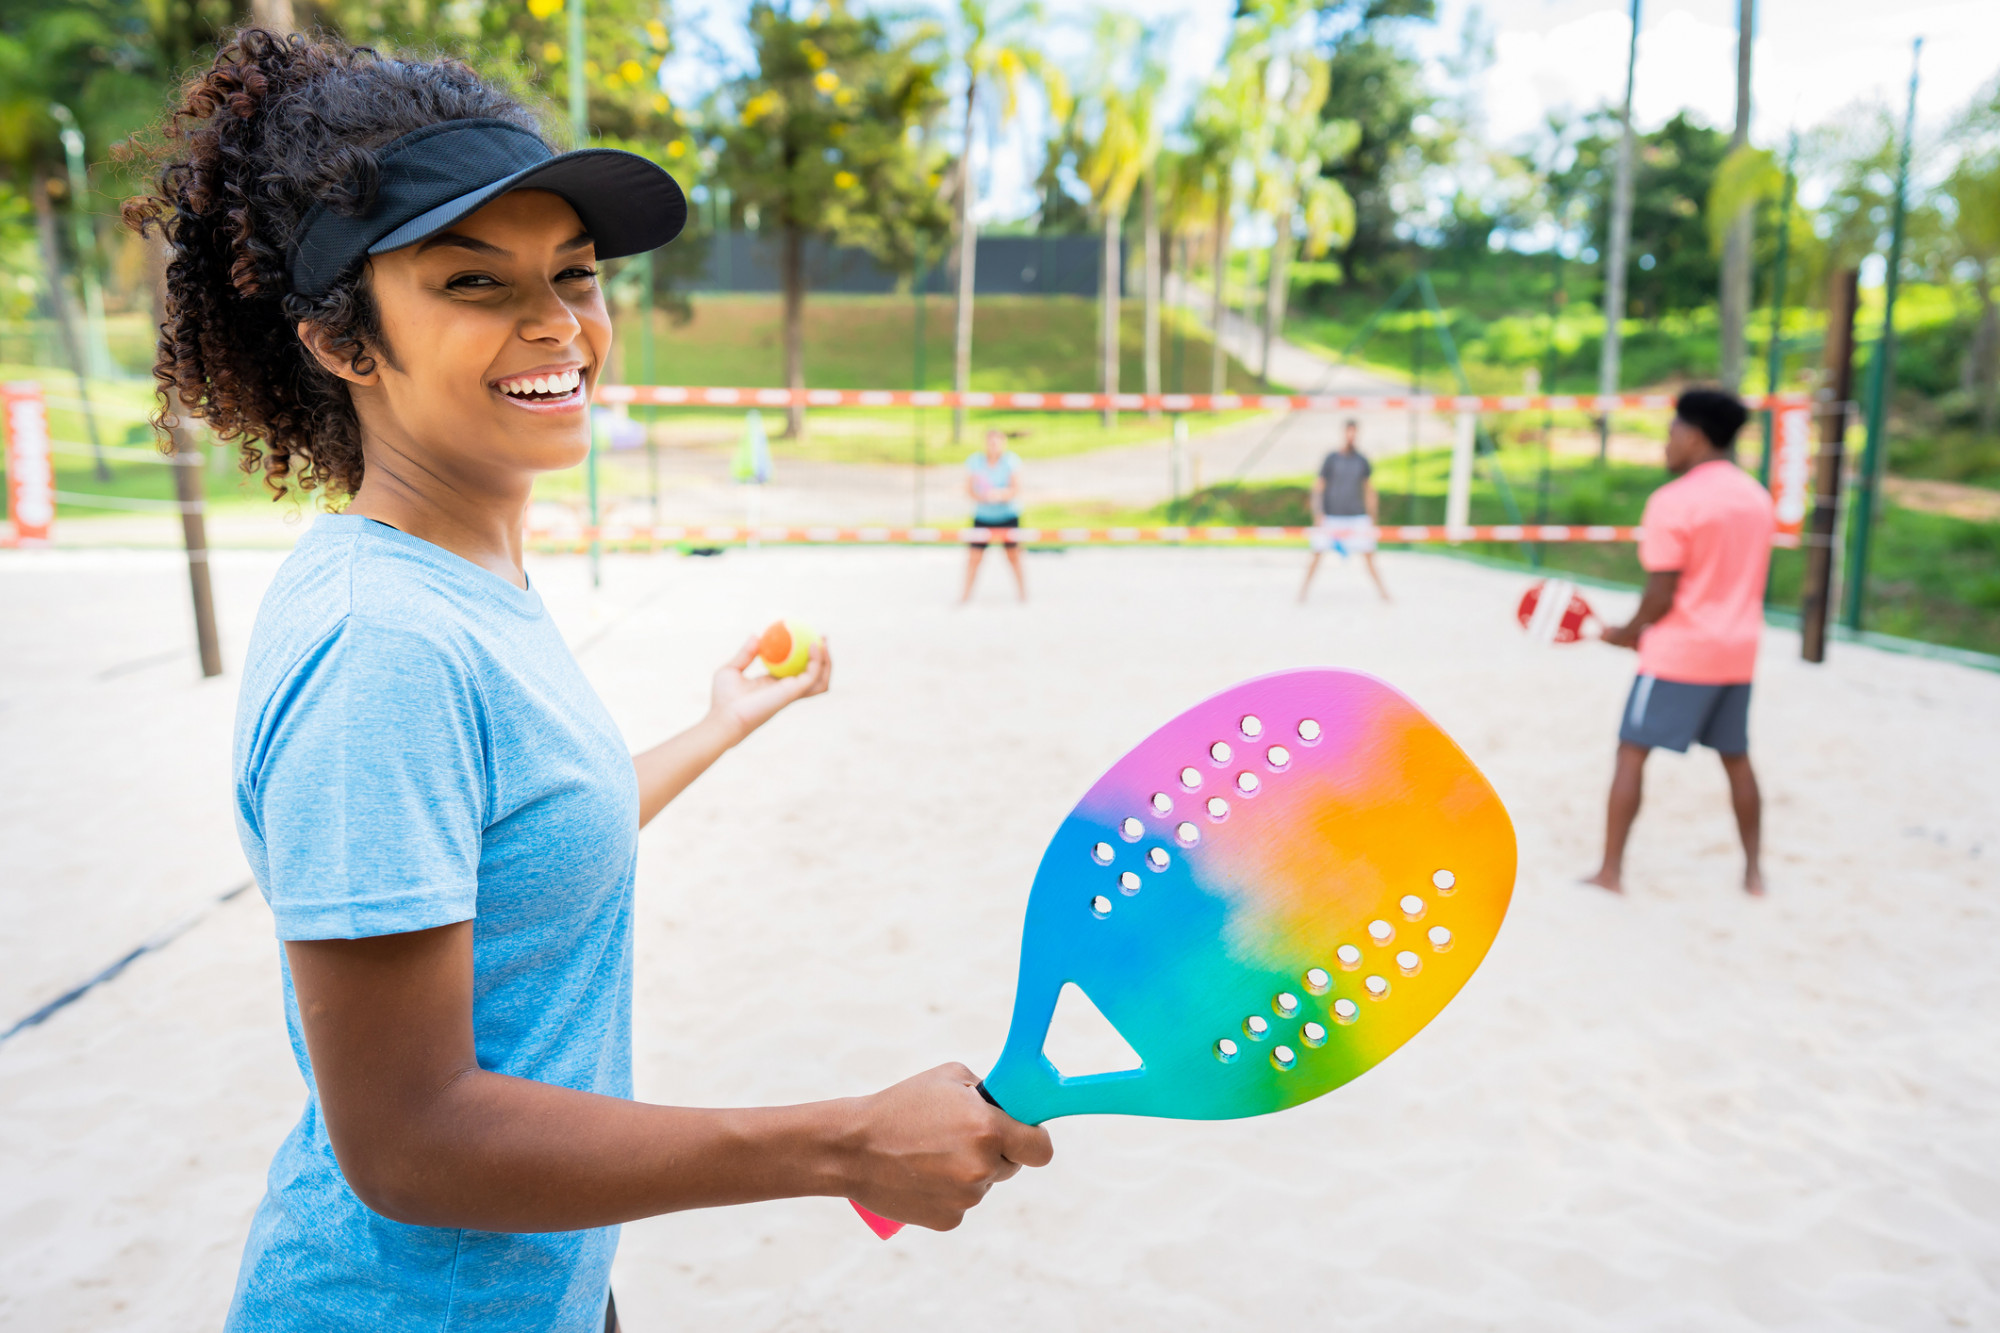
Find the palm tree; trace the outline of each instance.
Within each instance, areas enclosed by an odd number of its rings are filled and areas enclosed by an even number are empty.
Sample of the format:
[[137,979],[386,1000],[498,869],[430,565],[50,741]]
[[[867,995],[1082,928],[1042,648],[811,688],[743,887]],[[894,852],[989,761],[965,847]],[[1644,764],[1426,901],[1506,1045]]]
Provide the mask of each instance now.
[[[1021,86],[1029,77],[1041,82],[1055,119],[1062,120],[1066,96],[1060,75],[1033,44],[1033,35],[1044,19],[1038,0],[1028,0],[996,16],[986,0],[958,0],[959,62],[964,69],[963,145],[959,159],[956,202],[959,254],[955,325],[954,391],[962,395],[969,391],[973,327],[977,233],[974,218],[975,179],[972,170],[974,135],[982,87],[996,101],[987,114],[995,129],[1006,126],[1016,114]],[[953,445],[961,445],[966,411],[961,404],[953,412]]]
[[1310,259],[1353,232],[1355,217],[1352,198],[1324,171],[1351,152],[1359,140],[1359,127],[1350,121],[1321,119],[1330,77],[1327,62],[1309,47],[1310,35],[1291,4],[1277,3],[1261,14],[1253,45],[1256,86],[1264,91],[1251,138],[1256,207],[1272,217],[1274,237],[1266,269],[1266,289],[1259,372],[1261,384],[1269,388],[1272,352],[1282,329],[1289,289],[1288,266],[1296,243]]
[[1236,170],[1246,151],[1261,96],[1260,74],[1242,37],[1255,20],[1239,18],[1221,71],[1203,92],[1192,112],[1188,127],[1189,146],[1182,160],[1183,201],[1190,209],[1203,200],[1212,211],[1211,248],[1212,395],[1226,392],[1227,360],[1222,333],[1223,314],[1228,307],[1226,289]]
[[[1101,392],[1110,395],[1118,393],[1120,341],[1119,306],[1120,289],[1119,240],[1132,193],[1160,149],[1160,135],[1154,110],[1166,78],[1157,32],[1129,16],[1106,13],[1099,18],[1091,73],[1078,106],[1076,171],[1090,193],[1093,212],[1102,230],[1101,295]],[[1102,416],[1107,429],[1115,423],[1115,411],[1107,405]]]

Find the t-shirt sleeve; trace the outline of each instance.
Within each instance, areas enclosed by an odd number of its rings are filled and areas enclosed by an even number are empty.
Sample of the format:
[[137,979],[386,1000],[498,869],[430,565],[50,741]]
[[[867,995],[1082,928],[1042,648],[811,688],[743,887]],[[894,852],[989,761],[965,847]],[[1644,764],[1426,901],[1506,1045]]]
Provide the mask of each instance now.
[[281,939],[357,938],[424,930],[476,916],[477,876],[487,804],[482,716],[472,675],[447,647],[413,629],[348,619],[302,661],[268,708],[239,795],[243,816],[257,825],[265,847],[267,883],[263,885]]
[[1691,533],[1686,506],[1681,504],[1662,487],[1648,498],[1641,520],[1642,534],[1638,549],[1638,557],[1642,568],[1649,572],[1675,572],[1683,569],[1687,558]]

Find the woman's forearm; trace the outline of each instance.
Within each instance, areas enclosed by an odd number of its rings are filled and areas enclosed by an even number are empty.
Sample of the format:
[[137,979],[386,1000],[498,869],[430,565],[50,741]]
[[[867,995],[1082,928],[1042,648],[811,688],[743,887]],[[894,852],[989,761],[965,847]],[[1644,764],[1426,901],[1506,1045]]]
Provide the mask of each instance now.
[[699,722],[666,741],[633,757],[640,797],[639,825],[646,826],[662,809],[744,737],[740,727],[729,719],[712,711]]
[[473,1069],[453,1080],[427,1106],[395,1119],[392,1133],[378,1135],[365,1151],[339,1151],[343,1170],[362,1201],[389,1218],[409,1224],[500,1232],[562,1231],[611,1225],[665,1212],[808,1195],[842,1195],[856,1192],[850,1163],[860,1138],[858,1102],[845,1100],[776,1108],[717,1110],[650,1106]]

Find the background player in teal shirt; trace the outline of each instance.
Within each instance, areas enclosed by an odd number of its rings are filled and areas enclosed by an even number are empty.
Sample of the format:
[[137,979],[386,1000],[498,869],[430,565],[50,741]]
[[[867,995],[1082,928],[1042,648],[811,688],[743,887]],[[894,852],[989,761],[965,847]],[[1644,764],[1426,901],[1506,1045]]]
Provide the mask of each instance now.
[[669,241],[686,215],[679,187],[650,161],[606,149],[555,155],[525,110],[453,62],[388,61],[333,43],[251,31],[227,39],[163,136],[156,192],[133,217],[164,232],[169,251],[158,374],[272,483],[323,486],[346,507],[318,519],[273,582],[251,641],[236,732],[236,802],[240,836],[281,938],[286,1022],[307,1093],[303,1116],[278,1150],[249,1236],[228,1323],[231,1330],[600,1330],[617,1326],[607,1283],[618,1223],[663,1212],[804,1195],[849,1196],[886,1217],[948,1229],[997,1181],[1050,1158],[1048,1137],[989,1106],[964,1066],[945,1065],[869,1097],[773,1108],[702,1111],[630,1100],[631,915],[637,831],[721,755],[787,705],[827,688],[832,666],[823,646],[798,678],[747,677],[754,639],[716,674],[710,712],[684,733],[633,757],[549,620],[522,567],[522,530],[534,478],[587,456],[589,395],[611,354],[611,326],[595,265]]
[[[986,431],[983,450],[966,459],[967,492],[974,504],[973,523],[976,528],[1019,528],[1020,458],[1006,447],[1006,434],[997,428]],[[979,539],[971,541],[961,603],[969,601],[988,541]],[[1013,574],[1019,599],[1026,601],[1025,581],[1019,546],[1010,536],[1000,544]]]

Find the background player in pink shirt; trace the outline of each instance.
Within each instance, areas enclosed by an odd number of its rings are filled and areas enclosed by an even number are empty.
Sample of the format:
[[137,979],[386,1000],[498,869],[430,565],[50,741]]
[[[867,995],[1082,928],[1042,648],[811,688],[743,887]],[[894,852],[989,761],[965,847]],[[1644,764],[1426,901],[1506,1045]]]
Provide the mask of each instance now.
[[1643,767],[1650,750],[1662,746],[1682,753],[1695,741],[1716,751],[1721,757],[1746,858],[1744,889],[1753,894],[1763,893],[1760,859],[1761,798],[1748,754],[1747,719],[1756,654],[1763,626],[1762,606],[1775,522],[1769,493],[1736,465],[1733,445],[1749,414],[1735,394],[1699,388],[1680,395],[1667,437],[1666,465],[1675,478],[1652,494],[1644,511],[1638,558],[1649,574],[1640,606],[1629,623],[1603,632],[1605,642],[1639,650],[1639,669],[1624,712],[1610,797],[1603,865],[1585,882],[1620,892],[1626,840],[1641,803]]

